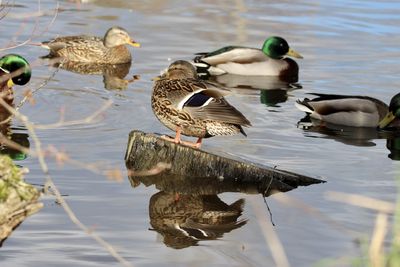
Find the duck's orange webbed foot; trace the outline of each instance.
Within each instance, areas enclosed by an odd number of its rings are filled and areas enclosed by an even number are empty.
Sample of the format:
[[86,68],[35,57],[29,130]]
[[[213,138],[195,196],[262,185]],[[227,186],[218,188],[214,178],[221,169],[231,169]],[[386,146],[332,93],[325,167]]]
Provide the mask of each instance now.
[[176,130],[176,133],[175,138],[172,138],[168,136],[163,135],[161,138],[168,141],[173,142],[177,144],[180,144],[197,149],[200,149],[202,143],[202,139],[201,137],[195,142],[197,143],[185,141],[181,140],[181,128],[178,126]]

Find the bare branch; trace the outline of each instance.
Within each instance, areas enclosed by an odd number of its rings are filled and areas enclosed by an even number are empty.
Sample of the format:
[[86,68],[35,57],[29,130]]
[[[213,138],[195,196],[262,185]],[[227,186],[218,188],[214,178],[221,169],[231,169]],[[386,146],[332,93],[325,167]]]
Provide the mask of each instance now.
[[[54,24],[56,18],[57,18],[59,10],[59,2],[57,1],[56,7],[54,10],[54,14],[52,19],[48,24],[41,32],[37,33],[39,22],[39,18],[47,14],[45,11],[41,11],[40,6],[40,0],[38,0],[38,11],[36,12],[21,15],[25,20],[29,17],[35,17],[35,23],[29,38],[24,41],[14,45],[10,44],[6,45],[4,48],[0,48],[0,51],[3,51],[16,48],[22,46],[23,46],[31,42],[34,37],[38,37],[43,35],[44,33],[48,31],[50,27]],[[20,27],[20,31],[19,32],[22,32],[23,27],[25,27],[27,23],[23,23]],[[18,31],[17,34],[13,37],[15,37],[19,36]],[[4,16],[4,17],[8,14],[9,10],[8,11]]]
[[[63,208],[73,223],[79,227],[83,231],[93,238],[101,245],[120,263],[125,266],[132,267],[133,265],[122,257],[112,246],[94,231],[82,223],[76,216],[70,207],[62,196],[60,192],[54,183],[51,176],[47,165],[44,157],[44,153],[41,142],[37,135],[35,131],[34,125],[29,121],[27,117],[6,103],[3,98],[0,98],[0,105],[2,106],[9,112],[23,123],[27,129],[35,144],[36,154],[40,164],[41,168],[45,175],[46,179],[46,185],[52,188],[57,200]],[[23,151],[27,151],[24,148]]]

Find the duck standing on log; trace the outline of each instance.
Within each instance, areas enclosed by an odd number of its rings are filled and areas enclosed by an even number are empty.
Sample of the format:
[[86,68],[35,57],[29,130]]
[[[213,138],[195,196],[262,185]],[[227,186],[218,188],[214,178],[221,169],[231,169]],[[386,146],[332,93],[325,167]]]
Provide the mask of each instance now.
[[[228,93],[215,85],[198,79],[196,69],[190,62],[179,60],[171,64],[165,74],[162,75],[160,79],[156,80],[153,89],[151,102],[153,111],[157,118],[168,128],[176,132],[175,139],[164,137],[164,139],[196,148],[200,148],[203,137],[204,138],[220,135],[232,135],[240,132],[246,136],[242,126],[251,126],[250,121],[240,112],[226,101],[223,96]],[[181,141],[181,134],[198,138],[197,143]]]

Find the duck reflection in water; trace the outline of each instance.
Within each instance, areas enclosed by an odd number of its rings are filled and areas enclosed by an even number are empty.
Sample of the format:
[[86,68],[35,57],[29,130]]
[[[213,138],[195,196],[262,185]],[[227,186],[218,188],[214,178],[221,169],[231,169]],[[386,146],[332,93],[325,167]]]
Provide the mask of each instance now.
[[249,76],[230,74],[225,74],[217,76],[203,76],[202,79],[207,79],[212,82],[214,82],[224,87],[237,94],[255,96],[259,94],[261,103],[267,106],[278,107],[278,103],[283,103],[287,101],[290,92],[302,88],[302,86],[297,83],[298,79],[297,76],[288,78],[275,76]]
[[240,199],[229,205],[224,202],[216,195],[180,195],[179,201],[175,201],[175,194],[161,191],[150,197],[149,209],[150,223],[154,230],[162,235],[164,244],[170,247],[177,249],[185,248],[190,246],[197,245],[200,240],[212,240],[220,238],[225,234],[246,224],[247,220],[238,220],[242,213],[244,204],[244,199]]
[[103,64],[85,63],[69,61],[65,61],[53,64],[53,67],[63,69],[72,72],[84,75],[102,75],[105,89],[112,90],[119,90],[126,89],[129,84],[134,81],[139,79],[139,75],[135,75],[130,79],[124,79],[129,73],[131,65],[131,62],[120,64]]
[[[238,218],[242,215],[244,204],[244,199],[239,199],[231,204],[227,204],[220,199],[216,194],[227,191],[234,191],[233,183],[225,185],[224,181],[219,181],[215,179],[194,177],[194,178],[180,176],[168,174],[160,174],[158,175],[141,177],[129,176],[132,186],[137,188],[141,183],[147,186],[154,185],[160,191],[152,196],[149,203],[149,214],[152,230],[156,231],[163,237],[163,241],[166,246],[178,249],[196,245],[202,240],[213,240],[222,238],[224,234],[241,227],[246,224],[247,220]],[[179,193],[179,200],[175,197]],[[254,187],[251,191],[257,190]]]

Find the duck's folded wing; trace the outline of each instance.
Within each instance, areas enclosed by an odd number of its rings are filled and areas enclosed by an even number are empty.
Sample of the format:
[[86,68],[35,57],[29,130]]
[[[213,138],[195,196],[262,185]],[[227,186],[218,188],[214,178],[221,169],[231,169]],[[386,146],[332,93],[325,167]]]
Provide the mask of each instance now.
[[316,112],[321,115],[327,115],[339,112],[360,112],[371,113],[376,112],[379,107],[381,103],[372,100],[367,98],[347,97],[348,98],[343,98],[329,99],[325,100],[321,99],[306,101],[307,105],[313,109]]
[[259,62],[268,60],[268,58],[260,49],[243,47],[237,47],[231,46],[229,47],[225,47],[213,52],[197,57],[197,59],[211,65],[216,65],[231,62],[243,64],[246,64],[255,62]]
[[80,36],[70,36],[60,37],[53,39],[49,41],[42,42],[42,46],[43,46],[50,49],[54,51],[56,51],[69,46],[73,45],[77,46],[78,45],[87,45],[88,42],[102,42],[102,38],[94,36],[82,35],[78,35]]
[[250,122],[242,113],[232,106],[223,98],[215,98],[208,95],[202,91],[194,95],[186,102],[184,106],[184,110],[191,114],[195,118],[213,120],[228,123],[246,126],[251,126]]
[[182,80],[166,80],[158,82],[156,86],[165,87],[161,90],[177,109],[181,110],[186,104],[189,99],[192,99],[193,103],[198,102],[201,96],[196,97],[194,96],[202,91],[202,95],[205,95],[209,97],[219,98],[227,95],[231,93],[231,91],[226,89],[221,88],[214,84],[207,82],[194,79],[186,79]]

